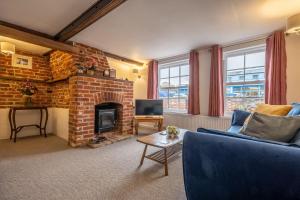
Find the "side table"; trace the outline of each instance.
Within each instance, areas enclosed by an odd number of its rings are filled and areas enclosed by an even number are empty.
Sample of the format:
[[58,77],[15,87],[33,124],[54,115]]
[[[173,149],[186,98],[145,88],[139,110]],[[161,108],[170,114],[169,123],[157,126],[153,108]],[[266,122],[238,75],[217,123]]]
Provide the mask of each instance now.
[[[11,140],[14,136],[14,142],[16,142],[17,137],[17,133],[18,133],[25,127],[35,126],[35,127],[39,128],[40,132],[40,135],[44,134],[44,137],[47,137],[46,130],[47,123],[48,119],[48,111],[47,107],[43,106],[27,106],[29,107],[23,106],[19,106],[21,107],[11,107],[9,111],[9,120],[11,132],[10,137]],[[18,110],[40,110],[40,120],[39,124],[32,124],[17,126],[16,121],[16,114]],[[43,122],[44,112],[42,111],[45,111],[45,119],[44,124],[42,124]]]

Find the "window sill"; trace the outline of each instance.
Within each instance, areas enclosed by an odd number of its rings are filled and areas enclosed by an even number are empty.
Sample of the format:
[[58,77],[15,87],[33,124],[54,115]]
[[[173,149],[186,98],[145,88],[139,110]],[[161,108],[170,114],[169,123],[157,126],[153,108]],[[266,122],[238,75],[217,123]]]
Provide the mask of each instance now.
[[214,117],[202,114],[196,115],[192,115],[187,113],[171,112],[164,112],[163,115],[167,115],[180,116],[184,116],[189,117],[187,116],[196,117],[200,116],[203,117],[209,117],[214,118],[227,119],[231,119],[232,116],[229,114],[230,115],[226,115],[219,117]]

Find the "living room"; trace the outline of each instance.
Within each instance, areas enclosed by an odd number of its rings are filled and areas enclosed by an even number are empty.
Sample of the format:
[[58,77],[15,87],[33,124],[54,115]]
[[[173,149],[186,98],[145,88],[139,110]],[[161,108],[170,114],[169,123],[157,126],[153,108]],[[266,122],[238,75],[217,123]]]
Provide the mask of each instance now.
[[0,8],[0,199],[252,199],[298,199],[300,182],[298,171],[300,154],[300,93],[298,87],[300,34],[300,0],[222,0],[185,0],[148,1],[144,0],[109,0],[17,1],[1,0]]

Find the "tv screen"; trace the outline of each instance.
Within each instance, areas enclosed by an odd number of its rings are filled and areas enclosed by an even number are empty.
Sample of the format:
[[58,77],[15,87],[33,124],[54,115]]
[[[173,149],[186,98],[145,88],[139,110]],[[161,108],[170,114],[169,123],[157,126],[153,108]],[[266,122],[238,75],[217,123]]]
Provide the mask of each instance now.
[[136,100],[135,105],[135,111],[136,115],[163,115],[163,100]]

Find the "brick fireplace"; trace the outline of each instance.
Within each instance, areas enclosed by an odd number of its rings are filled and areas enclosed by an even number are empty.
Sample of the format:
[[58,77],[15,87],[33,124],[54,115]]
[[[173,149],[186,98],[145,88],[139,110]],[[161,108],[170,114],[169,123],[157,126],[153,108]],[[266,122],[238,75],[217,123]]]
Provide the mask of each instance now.
[[[73,44],[81,50],[78,54],[71,53],[54,50],[47,56],[33,55],[27,52],[17,52],[21,54],[31,56],[33,60],[33,65],[32,69],[20,69],[12,67],[10,63],[11,57],[6,57],[0,54],[0,91],[6,94],[0,96],[0,108],[5,109],[10,106],[23,105],[22,95],[18,92],[17,87],[19,83],[28,79],[34,83],[38,88],[38,92],[34,95],[33,100],[36,104],[60,109],[69,109],[69,134],[68,141],[70,145],[74,147],[84,145],[95,136],[95,106],[105,103],[115,103],[119,105],[118,110],[118,119],[117,126],[112,130],[103,133],[104,136],[123,135],[133,134],[133,108],[132,104],[133,100],[133,82],[111,78],[102,77],[103,70],[109,68],[107,60],[105,56],[101,50],[81,44]],[[95,76],[90,76],[77,73],[77,66],[91,66],[95,66],[97,72]]]
[[105,136],[110,136],[114,134],[132,134],[133,132],[132,124],[133,114],[133,108],[132,104],[133,98],[133,82],[128,81],[113,79],[79,76],[73,76],[69,81],[71,98],[70,96],[69,125],[69,141],[72,146],[79,146],[84,144],[95,135],[95,106],[105,103],[115,103],[121,105],[118,111],[119,115],[116,128],[112,131],[101,133]]

